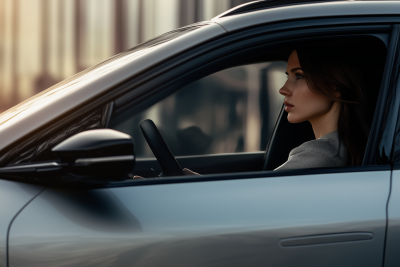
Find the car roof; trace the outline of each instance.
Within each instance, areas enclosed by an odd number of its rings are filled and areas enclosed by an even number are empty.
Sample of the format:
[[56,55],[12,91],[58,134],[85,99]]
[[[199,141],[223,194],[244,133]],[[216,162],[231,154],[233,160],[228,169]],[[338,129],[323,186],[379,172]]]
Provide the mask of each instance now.
[[[355,1],[353,0],[259,0],[257,1],[249,2],[235,7],[217,16],[218,18],[223,17],[246,13],[266,9],[286,6],[295,5],[326,2],[350,1]],[[364,0],[357,0],[360,1],[366,1]]]
[[90,102],[114,88],[126,80],[130,79],[165,60],[203,42],[223,35],[231,31],[236,31],[249,27],[288,20],[314,18],[329,17],[375,15],[400,15],[400,2],[386,1],[356,2],[342,1],[338,2],[304,4],[297,6],[290,5],[258,10],[241,14],[217,17],[211,21],[191,25],[163,35],[115,56],[68,79],[54,86],[10,109],[0,114],[0,150],[16,142],[30,134],[34,131],[46,126]]
[[273,8],[256,9],[254,10],[239,14],[234,14],[235,10],[229,11],[227,12],[228,16],[223,14],[212,19],[212,21],[216,22],[229,32],[240,30],[257,25],[262,25],[292,20],[319,18],[348,17],[361,16],[384,16],[391,15],[400,16],[400,1],[328,1],[311,3],[307,2],[302,2],[301,4],[293,5],[277,6]]

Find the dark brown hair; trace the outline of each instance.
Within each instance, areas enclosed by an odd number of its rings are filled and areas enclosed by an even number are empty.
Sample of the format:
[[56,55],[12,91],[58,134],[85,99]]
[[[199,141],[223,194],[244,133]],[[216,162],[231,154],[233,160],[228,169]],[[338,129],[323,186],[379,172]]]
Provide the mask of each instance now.
[[327,45],[315,47],[298,48],[296,49],[301,67],[309,87],[312,91],[322,94],[334,101],[338,101],[340,110],[339,114],[338,127],[339,137],[346,146],[348,153],[348,165],[360,165],[362,162],[371,126],[380,85],[386,51],[381,46],[373,45],[367,45],[365,43],[358,43],[334,45]]

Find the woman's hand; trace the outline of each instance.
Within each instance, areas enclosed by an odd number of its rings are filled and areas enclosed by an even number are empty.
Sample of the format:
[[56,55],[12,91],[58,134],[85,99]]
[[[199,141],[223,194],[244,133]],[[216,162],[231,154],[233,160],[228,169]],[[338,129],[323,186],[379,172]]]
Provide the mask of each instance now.
[[192,171],[186,168],[185,168],[182,170],[185,176],[190,176],[194,175],[201,176],[200,174]]
[[[200,174],[192,171],[186,168],[185,168],[182,170],[185,176],[192,176],[194,175],[201,176]],[[146,179],[140,176],[134,176],[133,179]]]

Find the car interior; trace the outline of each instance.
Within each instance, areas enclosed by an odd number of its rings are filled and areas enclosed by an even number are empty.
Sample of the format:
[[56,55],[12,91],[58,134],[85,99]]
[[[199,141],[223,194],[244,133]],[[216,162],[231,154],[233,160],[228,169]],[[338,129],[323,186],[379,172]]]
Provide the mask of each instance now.
[[[177,156],[176,159],[181,167],[190,169],[201,174],[212,174],[233,173],[263,171],[272,171],[286,161],[290,151],[305,142],[315,139],[311,126],[308,122],[293,124],[289,123],[286,118],[287,114],[282,105],[278,114],[275,125],[271,134],[270,134],[268,143],[264,151],[243,152]],[[282,61],[286,62],[289,54],[297,47],[304,46],[310,46],[309,40],[303,40],[299,39],[295,43],[289,42],[282,43],[274,49],[266,49],[262,46],[251,49],[237,56],[225,59],[220,62],[213,69],[199,71],[195,80],[199,79],[206,77],[212,73],[237,66],[242,66],[251,64]],[[372,49],[377,52],[373,55],[368,55],[377,68],[383,68],[385,60],[388,39],[386,34],[378,34],[376,35],[363,35],[349,36],[338,38],[322,38],[313,40],[312,45],[319,45],[336,43],[341,44],[356,43],[360,45],[360,49],[365,48]],[[187,80],[179,87],[172,87],[153,97],[133,107],[126,105],[118,111],[114,112],[110,124],[110,128],[117,130],[122,131],[118,126],[122,122],[135,115],[147,109],[158,102],[167,97],[186,85],[195,81],[193,80]],[[136,159],[136,165],[133,173],[142,177],[151,178],[157,177],[162,170],[156,159],[152,157],[140,158]],[[139,128],[139,123],[135,126]]]

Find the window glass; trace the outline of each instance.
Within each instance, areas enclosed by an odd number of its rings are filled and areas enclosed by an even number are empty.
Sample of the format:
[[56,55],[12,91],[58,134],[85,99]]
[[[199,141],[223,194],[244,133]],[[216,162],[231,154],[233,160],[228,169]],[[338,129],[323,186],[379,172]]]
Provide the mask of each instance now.
[[126,133],[132,136],[135,142],[135,152],[137,157],[154,157],[141,132],[139,126],[140,122],[145,119],[152,119],[159,129],[172,152],[176,156],[261,151],[265,149],[282,104],[284,98],[278,92],[286,80],[285,70],[286,62],[269,62],[231,68],[213,74],[194,82],[159,102],[143,112],[129,116],[122,122],[111,127],[114,129]]

